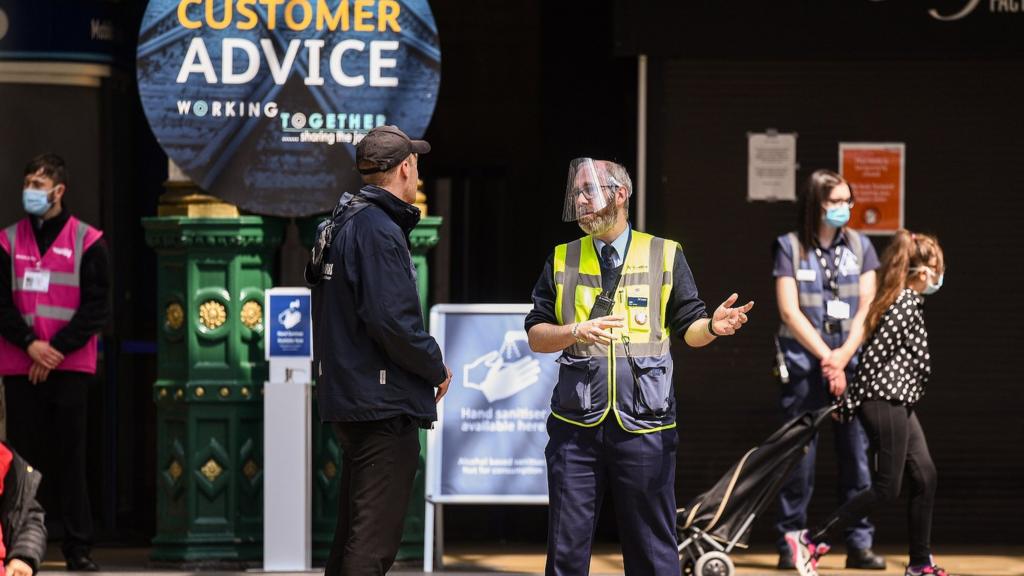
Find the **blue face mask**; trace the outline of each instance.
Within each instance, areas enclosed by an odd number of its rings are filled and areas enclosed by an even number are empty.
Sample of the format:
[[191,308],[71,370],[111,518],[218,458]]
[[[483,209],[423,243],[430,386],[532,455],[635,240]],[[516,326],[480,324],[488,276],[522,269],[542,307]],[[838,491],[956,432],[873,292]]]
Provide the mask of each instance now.
[[23,189],[23,206],[25,211],[29,214],[37,216],[41,216],[47,212],[52,206],[52,202],[49,201],[49,191],[30,188]]
[[937,293],[942,286],[944,278],[944,274],[939,276],[937,284],[932,284],[929,279],[925,288],[922,293],[926,295],[931,295]]
[[847,224],[850,218],[850,209],[848,205],[844,205],[839,207],[827,208],[824,220],[825,219],[826,223],[835,228],[840,228]]

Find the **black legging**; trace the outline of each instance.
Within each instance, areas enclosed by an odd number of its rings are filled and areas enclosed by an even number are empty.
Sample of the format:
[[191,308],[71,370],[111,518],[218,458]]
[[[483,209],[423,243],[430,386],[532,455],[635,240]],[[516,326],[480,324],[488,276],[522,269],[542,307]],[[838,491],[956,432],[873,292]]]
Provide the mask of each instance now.
[[871,488],[861,492],[835,511],[823,525],[811,531],[812,539],[816,541],[823,539],[828,531],[848,524],[869,514],[878,503],[896,500],[899,495],[905,469],[910,479],[910,491],[908,495],[908,519],[910,546],[910,565],[930,563],[930,538],[937,473],[929,452],[924,434],[913,408],[880,400],[871,400],[863,403],[858,414],[877,457],[877,467],[873,474]]

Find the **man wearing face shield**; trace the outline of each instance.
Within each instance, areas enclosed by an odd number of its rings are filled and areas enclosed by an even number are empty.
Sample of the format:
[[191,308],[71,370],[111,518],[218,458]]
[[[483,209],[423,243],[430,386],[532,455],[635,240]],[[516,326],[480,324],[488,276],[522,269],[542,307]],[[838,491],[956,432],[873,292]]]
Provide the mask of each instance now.
[[546,452],[549,489],[549,519],[547,575],[573,575],[589,573],[592,540],[604,492],[613,493],[626,575],[679,574],[679,564],[676,544],[674,479],[677,444],[670,336],[677,333],[692,347],[701,347],[741,329],[754,302],[733,308],[738,296],[733,293],[709,318],[679,243],[630,229],[627,212],[633,185],[625,168],[614,162],[581,158],[570,164],[563,220],[576,221],[587,236],[555,248],[532,293],[534,306],[525,321],[531,350],[544,353],[561,352],[559,376],[552,396]]
[[24,458],[44,470],[60,501],[64,531],[63,550],[68,570],[98,571],[91,557],[92,521],[86,481],[86,445],[88,390],[97,366],[97,335],[107,321],[109,284],[108,255],[100,231],[72,216],[62,203],[69,179],[64,161],[54,154],[45,154],[32,159],[25,168],[22,196],[26,217],[0,231],[0,374],[5,382],[8,439]]

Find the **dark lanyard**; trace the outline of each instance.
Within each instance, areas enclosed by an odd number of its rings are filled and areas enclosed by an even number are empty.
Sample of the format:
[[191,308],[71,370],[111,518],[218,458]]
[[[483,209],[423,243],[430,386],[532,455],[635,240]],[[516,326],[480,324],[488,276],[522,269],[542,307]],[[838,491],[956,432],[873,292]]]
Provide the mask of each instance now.
[[839,266],[842,254],[842,246],[837,246],[835,252],[834,258],[830,261],[823,252],[820,247],[815,247],[815,251],[825,275],[829,288],[832,292],[835,299],[839,299],[838,276]]

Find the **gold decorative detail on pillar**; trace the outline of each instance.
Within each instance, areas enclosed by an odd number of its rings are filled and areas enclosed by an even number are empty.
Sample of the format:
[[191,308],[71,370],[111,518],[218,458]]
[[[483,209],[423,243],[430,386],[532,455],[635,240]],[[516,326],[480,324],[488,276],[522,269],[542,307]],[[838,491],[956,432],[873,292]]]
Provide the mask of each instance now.
[[249,458],[243,467],[242,471],[245,477],[250,481],[254,478],[259,471],[259,467],[254,460],[250,459]]
[[167,398],[168,394],[168,392],[166,388],[162,388],[159,392],[159,398],[163,399]]
[[428,215],[427,197],[423,191],[424,183],[421,179],[417,181],[417,188],[416,199],[414,205],[419,208],[421,217],[424,217]]
[[197,387],[194,392],[195,396],[199,398],[202,398],[205,394],[205,389],[202,387]]
[[167,327],[172,330],[176,330],[180,328],[184,321],[184,311],[180,303],[176,302],[172,302],[167,305],[165,312],[165,323]]
[[199,470],[208,481],[213,482],[222,474],[223,470],[221,466],[212,458],[205,463],[205,465]]
[[183,469],[179,462],[175,458],[168,467],[167,472],[173,481],[177,481],[181,476],[183,472]]
[[236,218],[240,216],[238,208],[215,197],[202,193],[201,189],[190,181],[169,181],[164,184],[166,192],[159,197],[158,216],[182,216],[192,218]]
[[207,329],[213,330],[223,325],[227,318],[226,307],[221,303],[214,300],[209,300],[201,305],[199,311],[200,320]]
[[255,329],[263,322],[263,310],[261,304],[254,300],[250,300],[243,305],[240,314],[241,321],[244,325],[251,330]]
[[179,388],[180,389],[176,390],[174,395],[175,399],[182,399],[184,396],[184,392],[183,390]]
[[251,393],[249,388],[247,387],[242,387],[240,391],[241,396],[244,398],[249,398]]
[[220,388],[219,393],[219,394],[222,398],[226,398],[230,396],[231,392],[230,388],[225,386],[225,387]]
[[324,474],[328,479],[332,479],[336,476],[337,472],[337,467],[333,461],[328,460],[324,465],[323,470]]

